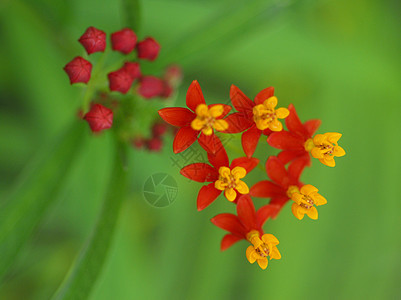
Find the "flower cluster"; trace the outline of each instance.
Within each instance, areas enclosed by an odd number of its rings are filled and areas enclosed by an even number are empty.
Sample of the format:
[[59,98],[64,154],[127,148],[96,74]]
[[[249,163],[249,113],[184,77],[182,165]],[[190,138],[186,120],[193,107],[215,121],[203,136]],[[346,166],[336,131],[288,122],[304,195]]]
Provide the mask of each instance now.
[[[133,99],[138,96],[147,100],[155,98],[164,99],[170,99],[181,81],[181,69],[177,66],[173,65],[166,68],[162,76],[148,75],[143,74],[142,65],[142,60],[155,61],[160,53],[160,45],[153,37],[147,37],[139,42],[135,32],[128,27],[110,34],[110,49],[107,48],[106,32],[90,26],[78,40],[86,51],[87,56],[91,56],[95,53],[102,52],[100,57],[93,66],[88,57],[78,56],[65,65],[64,69],[68,76],[71,84],[81,83],[87,85],[84,96],[83,107],[80,114],[88,123],[92,132],[99,132],[112,127],[116,117],[121,119],[116,122],[122,131],[121,136],[135,146],[140,145],[137,136],[149,136],[149,130],[152,137],[148,139],[141,138],[142,144],[152,151],[159,151],[162,145],[161,138],[163,134],[159,131],[155,132],[152,127],[158,117],[153,108],[147,115],[154,116],[149,120],[143,122],[136,106],[140,105],[141,99]],[[104,67],[104,62],[110,50],[121,53],[120,58],[111,62],[108,67]],[[138,123],[146,130],[138,130]],[[117,112],[122,106],[124,111]]]
[[[319,192],[317,188],[310,184],[303,184],[300,180],[303,170],[311,164],[311,156],[318,159],[323,164],[331,167],[335,166],[334,158],[345,155],[345,151],[337,144],[342,134],[334,133],[315,134],[320,124],[320,120],[310,120],[304,123],[301,122],[293,105],[287,108],[278,106],[278,100],[274,93],[274,88],[268,87],[257,94],[252,102],[238,87],[231,85],[230,96],[232,106],[220,103],[207,105],[198,82],[194,80],[188,90],[186,98],[187,108],[171,107],[159,110],[159,115],[169,124],[178,128],[173,144],[173,153],[180,153],[197,141],[207,153],[209,164],[197,162],[183,167],[180,173],[187,178],[197,182],[206,183],[199,191],[197,198],[197,209],[200,211],[211,205],[222,193],[229,202],[236,204],[236,214],[222,213],[211,219],[213,224],[228,232],[221,241],[221,250],[225,250],[235,243],[243,239],[251,244],[245,251],[246,257],[250,263],[256,262],[264,270],[268,264],[268,259],[280,259],[281,255],[277,247],[279,240],[272,234],[265,234],[262,227],[269,218],[275,218],[288,201],[292,199],[292,214],[301,221],[305,215],[314,220],[318,218],[317,206],[324,205],[327,201]],[[278,155],[267,157],[264,169],[268,177],[248,187],[248,175],[261,161],[253,156],[262,135],[267,137],[267,142],[270,146],[281,150]],[[227,134],[241,134],[241,144],[245,155],[234,159],[230,163],[226,150],[219,137],[220,133]],[[255,210],[253,197],[270,199],[267,204]],[[287,130],[282,127],[284,119]],[[232,107],[237,111],[230,114]]]

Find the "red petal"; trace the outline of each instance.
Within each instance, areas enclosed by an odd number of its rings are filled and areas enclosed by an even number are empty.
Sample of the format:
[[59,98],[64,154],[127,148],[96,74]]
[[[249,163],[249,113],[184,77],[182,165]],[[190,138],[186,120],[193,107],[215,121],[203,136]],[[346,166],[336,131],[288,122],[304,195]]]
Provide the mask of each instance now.
[[245,168],[247,174],[253,170],[258,164],[259,163],[259,159],[255,158],[241,157],[233,160],[230,166],[230,169],[232,169],[238,166]]
[[228,124],[229,125],[228,129],[223,132],[226,133],[238,133],[243,131],[247,129],[252,126],[253,122],[252,122],[248,119],[246,117],[243,113],[233,113],[228,116],[225,120]]
[[210,153],[206,154],[208,155],[208,159],[209,161],[215,168],[217,170],[222,166],[229,166],[229,160],[226,151],[221,142],[219,139],[216,139],[217,144],[216,149],[217,147],[217,150],[215,154]]
[[321,120],[317,119],[314,119],[312,120],[307,121],[304,123],[304,127],[308,133],[309,137],[312,137],[315,133],[321,124]]
[[286,125],[289,131],[298,135],[301,135],[306,140],[308,137],[308,133],[301,122],[294,107],[291,103],[288,108],[290,112],[289,116],[285,119]]
[[250,196],[248,195],[243,195],[238,199],[237,206],[237,214],[239,219],[244,226],[245,228],[248,232],[253,229],[257,229],[256,214],[254,205]]
[[263,181],[258,182],[250,188],[250,195],[256,197],[265,198],[269,198],[281,195],[286,192],[282,187],[272,182],[267,180],[263,180]]
[[279,212],[281,207],[278,205],[274,205],[271,204],[263,206],[257,211],[256,215],[258,228],[261,228],[267,220],[269,218],[275,218]]
[[279,185],[286,190],[287,189],[290,182],[290,179],[284,165],[278,158],[274,156],[270,156],[267,161],[266,164],[266,170],[268,175],[270,179]]
[[175,154],[179,153],[185,150],[195,142],[199,133],[200,132],[193,130],[190,126],[186,126],[179,129],[174,139],[173,144],[173,150]]
[[200,104],[205,104],[205,102],[199,83],[195,80],[194,80],[188,89],[186,97],[186,105],[193,111],[195,111],[197,106]]
[[310,158],[309,154],[306,153],[306,154],[296,159],[290,164],[288,168],[288,172],[293,179],[297,182],[298,182],[301,175],[305,167],[310,164]]
[[262,131],[257,128],[255,124],[244,133],[243,133],[241,138],[242,142],[243,149],[247,157],[252,157],[259,141],[259,139],[262,133]]
[[266,100],[271,97],[274,96],[274,87],[269,87],[265,89],[264,89],[256,95],[254,101],[256,105],[261,104]]
[[215,154],[222,146],[222,144],[219,138],[213,133],[212,135],[208,136],[202,133],[201,134],[198,140],[199,145],[207,152],[213,154]]
[[245,233],[245,229],[239,220],[238,217],[232,214],[227,213],[223,213],[216,216],[211,219],[211,222],[218,227],[229,232],[238,237],[245,238],[246,232]]
[[278,196],[280,197],[275,197],[270,201],[269,205],[275,205],[279,207],[279,212],[282,208],[290,199],[288,196]]
[[217,105],[222,105],[223,107],[223,114],[216,119],[221,119],[225,117],[230,111],[233,108],[230,106],[225,104],[219,103],[218,104],[214,104],[208,105],[208,107],[209,109],[214,106]]
[[223,251],[227,249],[233,245],[235,243],[243,239],[242,237],[238,237],[234,235],[230,234],[228,234],[224,236],[221,242],[221,251]]
[[290,132],[286,131],[280,131],[282,132],[277,132],[273,133],[268,137],[267,141],[269,145],[273,147],[278,149],[289,150],[300,150],[304,149],[304,139],[301,137]]
[[209,165],[204,163],[196,163],[185,166],[181,169],[180,173],[187,178],[198,182],[207,182],[216,181],[218,178],[218,173],[216,169]]
[[170,107],[168,108],[164,108],[159,110],[158,112],[159,114],[163,119],[165,121],[171,125],[179,127],[182,127],[190,124],[193,119],[195,119],[196,115],[188,109],[187,108],[175,107]]
[[247,112],[252,111],[252,110],[255,105],[239,88],[234,85],[232,85],[230,89],[230,98],[233,105],[237,111],[242,112]]
[[284,150],[279,153],[277,157],[282,161],[284,165],[300,156],[301,156],[307,152],[304,150],[295,150],[297,151],[289,150]]
[[197,201],[197,207],[198,211],[200,211],[204,209],[212,203],[221,193],[221,191],[216,189],[215,187],[215,183],[214,182],[202,187],[199,192],[198,194]]

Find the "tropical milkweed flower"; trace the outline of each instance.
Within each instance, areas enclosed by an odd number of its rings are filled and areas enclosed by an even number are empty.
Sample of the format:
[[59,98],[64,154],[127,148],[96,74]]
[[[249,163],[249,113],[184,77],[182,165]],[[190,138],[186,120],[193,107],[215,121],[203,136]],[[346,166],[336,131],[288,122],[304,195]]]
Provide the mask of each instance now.
[[226,198],[231,202],[235,202],[240,194],[249,194],[249,189],[245,182],[241,180],[251,171],[255,168],[259,161],[258,159],[254,158],[241,157],[233,160],[231,164],[229,164],[229,160],[226,152],[220,141],[219,149],[215,155],[208,153],[208,159],[211,165],[204,163],[196,163],[183,167],[180,172],[184,176],[189,179],[199,182],[211,182],[207,185],[202,187],[198,193],[197,202],[197,207],[199,211],[202,210],[211,204],[223,191]]
[[175,137],[173,144],[173,149],[174,153],[179,153],[183,151],[193,144],[197,140],[202,147],[209,153],[215,153],[217,150],[217,146],[220,142],[217,136],[215,135],[214,130],[221,131],[226,131],[229,125],[224,118],[232,108],[224,104],[218,104],[206,105],[199,83],[195,79],[189,87],[186,97],[186,103],[188,108],[174,107],[166,108],[159,110],[159,114],[167,123],[180,128]]
[[112,48],[113,50],[122,52],[124,54],[128,54],[133,51],[136,45],[137,41],[137,37],[134,31],[128,28],[125,28],[121,30],[113,33],[111,35]]
[[310,120],[302,124],[292,103],[289,107],[290,114],[286,119],[286,124],[289,131],[284,131],[273,133],[267,139],[268,144],[275,148],[284,150],[277,155],[285,164],[296,159],[303,159],[306,165],[310,165],[310,157],[309,153],[311,153],[313,157],[317,158],[324,164],[330,166],[335,166],[334,156],[345,156],[345,151],[337,144],[338,140],[341,136],[341,134],[335,133],[327,133],[323,135],[319,134],[314,137],[313,136],[316,131],[321,124],[321,120]]
[[229,125],[228,129],[224,132],[231,133],[237,133],[245,131],[242,135],[242,142],[243,150],[249,158],[253,155],[262,133],[268,135],[272,132],[281,131],[283,127],[281,123],[278,119],[284,119],[290,114],[287,108],[276,108],[277,104],[277,99],[274,95],[274,87],[269,87],[258,93],[253,101],[248,98],[239,88],[232,84],[230,91],[230,96],[232,104],[238,112],[229,115],[226,119]]
[[252,244],[246,249],[246,256],[249,262],[252,263],[257,262],[262,269],[266,269],[268,264],[268,256],[271,259],[280,259],[281,255],[276,246],[280,243],[275,236],[271,234],[264,234],[262,227],[268,218],[274,218],[277,214],[279,210],[278,206],[269,204],[261,207],[257,212],[249,195],[243,195],[238,199],[237,206],[237,215],[226,213],[220,214],[211,219],[211,222],[218,227],[229,232],[229,234],[225,235],[221,242],[221,249],[222,251],[227,249],[235,243],[241,240],[246,240]]
[[317,220],[318,216],[318,212],[316,206],[323,205],[327,203],[326,199],[318,193],[318,189],[314,186],[307,184],[309,185],[303,185],[300,190],[296,187],[293,187],[289,193],[291,197],[291,199],[295,201],[292,205],[292,211],[295,217],[301,221],[306,213],[311,219]]

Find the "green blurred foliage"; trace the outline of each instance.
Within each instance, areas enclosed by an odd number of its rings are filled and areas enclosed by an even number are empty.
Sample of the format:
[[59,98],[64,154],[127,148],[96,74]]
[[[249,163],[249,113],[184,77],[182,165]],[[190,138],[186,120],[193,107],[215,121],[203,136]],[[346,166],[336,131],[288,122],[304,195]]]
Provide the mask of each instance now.
[[[277,219],[266,223],[266,231],[275,234],[280,241],[279,249],[283,258],[279,261],[272,261],[265,272],[245,259],[246,243],[242,241],[225,252],[219,252],[219,244],[224,232],[212,225],[209,219],[220,212],[234,212],[234,206],[221,198],[203,212],[196,212],[196,194],[201,185],[181,177],[178,168],[172,164],[172,140],[168,139],[161,155],[130,150],[130,193],[121,213],[115,241],[103,272],[91,299],[242,299],[246,298],[309,299],[395,299],[400,297],[400,209],[401,148],[400,35],[399,3],[395,1],[328,1],[230,1],[146,0],[141,3],[141,29],[139,37],[154,36],[162,45],[161,59],[148,69],[157,69],[171,62],[181,64],[185,76],[177,103],[184,106],[186,90],[192,80],[198,79],[208,102],[228,101],[230,84],[235,84],[251,97],[266,86],[274,86],[280,103],[284,105],[294,103],[302,120],[319,117],[323,122],[319,132],[336,131],[344,133],[341,142],[347,153],[332,170],[313,160],[313,166],[305,171],[303,181],[316,185],[329,203],[319,209],[319,221],[296,221],[287,205]],[[9,0],[0,2],[0,137],[0,201],[4,202],[23,167],[68,125],[73,122],[82,97],[80,87],[70,86],[62,68],[71,58],[84,52],[76,40],[88,26],[98,27],[110,33],[125,25],[121,1],[72,0],[68,1],[33,0]],[[0,288],[0,299],[47,299],[52,296],[64,278],[95,222],[110,174],[112,137],[110,132],[94,137],[87,130],[84,149],[74,164],[60,196]],[[143,184],[148,177],[158,171],[173,175],[179,186],[178,198],[172,206],[159,209],[148,206],[142,195]],[[257,157],[264,158],[274,152],[263,143],[257,148]],[[255,170],[248,180],[250,185],[266,176],[261,170]],[[259,207],[265,200],[255,199]]]

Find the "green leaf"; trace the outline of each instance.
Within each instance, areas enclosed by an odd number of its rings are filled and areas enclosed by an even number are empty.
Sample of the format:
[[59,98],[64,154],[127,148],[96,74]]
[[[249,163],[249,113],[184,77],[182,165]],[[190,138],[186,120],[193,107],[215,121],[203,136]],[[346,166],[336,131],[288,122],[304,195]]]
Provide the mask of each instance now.
[[76,122],[66,133],[59,137],[53,145],[48,147],[44,147],[45,150],[40,152],[38,157],[25,169],[4,207],[0,209],[0,252],[2,257],[0,261],[0,278],[1,280],[17,258],[20,251],[30,238],[48,210],[57,199],[60,192],[63,186],[62,183],[67,176],[75,158],[80,149],[85,131],[81,123]]
[[121,0],[123,16],[124,16],[124,26],[130,27],[132,29],[137,33],[138,32],[140,28],[141,17],[140,1],[138,0]]
[[119,145],[116,152],[109,187],[101,210],[99,214],[97,222],[91,235],[82,249],[78,258],[72,269],[67,275],[62,285],[56,293],[53,299],[72,299],[76,300],[88,298],[102,270],[112,243],[115,230],[121,206],[126,193],[126,184],[125,155],[126,150],[124,145]]

